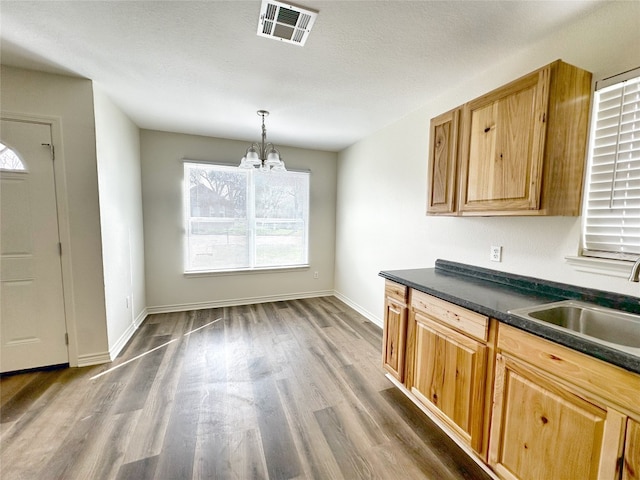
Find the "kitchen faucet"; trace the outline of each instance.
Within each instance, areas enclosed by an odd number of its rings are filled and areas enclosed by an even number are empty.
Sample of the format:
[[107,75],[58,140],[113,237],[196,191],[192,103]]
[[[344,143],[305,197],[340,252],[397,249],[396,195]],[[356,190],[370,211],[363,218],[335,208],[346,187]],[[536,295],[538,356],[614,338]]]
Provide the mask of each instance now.
[[630,282],[639,282],[640,280],[640,257],[638,257],[638,258],[632,267],[629,279]]

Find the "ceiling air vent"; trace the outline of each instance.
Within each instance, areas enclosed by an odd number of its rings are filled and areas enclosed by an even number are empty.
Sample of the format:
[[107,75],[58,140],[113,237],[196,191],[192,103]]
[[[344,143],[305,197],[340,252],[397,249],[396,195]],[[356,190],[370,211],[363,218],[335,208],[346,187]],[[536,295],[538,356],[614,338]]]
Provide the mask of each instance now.
[[288,4],[272,0],[263,0],[260,13],[260,18],[257,33],[260,36],[266,37],[285,42],[303,46],[305,43],[317,16],[317,12],[312,11]]

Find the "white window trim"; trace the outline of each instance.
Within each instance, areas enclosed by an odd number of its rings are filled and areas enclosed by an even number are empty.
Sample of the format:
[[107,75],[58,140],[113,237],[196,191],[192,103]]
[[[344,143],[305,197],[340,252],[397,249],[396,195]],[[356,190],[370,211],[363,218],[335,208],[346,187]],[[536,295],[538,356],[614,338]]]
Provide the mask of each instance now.
[[294,271],[307,270],[310,268],[310,263],[294,266],[272,267],[267,267],[248,269],[223,270],[189,271],[182,272],[185,278],[210,277],[213,276],[230,276],[235,275],[279,273],[296,272]]
[[565,256],[565,262],[578,271],[615,277],[628,279],[632,266],[632,262],[628,261],[586,256]]
[[[307,241],[307,262],[302,264],[275,266],[222,269],[210,270],[185,270],[188,263],[186,244],[183,249],[183,277],[190,278],[237,275],[294,272],[295,271],[306,270],[310,269],[310,239],[308,237]],[[237,164],[226,162],[207,160],[196,160],[188,158],[182,158],[178,160],[184,172],[184,164],[196,164],[215,165],[231,167],[237,166]],[[287,167],[287,172],[305,173],[309,175],[309,197],[311,193],[311,170],[302,168],[293,168]],[[184,199],[184,191],[182,192],[183,204],[182,208],[183,214],[183,229],[188,217],[188,206]],[[311,207],[309,198],[307,226],[307,237],[309,236],[311,217]]]
[[[216,165],[223,166],[229,166],[234,167],[239,165],[237,163],[233,163],[220,161],[206,160],[202,160],[186,158],[182,158],[177,161],[181,164],[187,163],[196,164]],[[287,171],[292,172],[307,173],[311,175],[312,171],[310,169],[300,168],[292,168],[287,165]]]

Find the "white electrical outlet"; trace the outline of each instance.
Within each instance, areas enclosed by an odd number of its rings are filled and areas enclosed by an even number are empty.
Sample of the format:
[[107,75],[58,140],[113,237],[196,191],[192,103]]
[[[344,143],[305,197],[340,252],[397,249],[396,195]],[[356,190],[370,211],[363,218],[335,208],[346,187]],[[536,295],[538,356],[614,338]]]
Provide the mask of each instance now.
[[490,260],[496,262],[501,262],[502,250],[502,246],[491,246],[490,249]]
[[318,271],[315,271],[313,275],[314,280],[315,279],[318,279],[319,278],[319,274]]

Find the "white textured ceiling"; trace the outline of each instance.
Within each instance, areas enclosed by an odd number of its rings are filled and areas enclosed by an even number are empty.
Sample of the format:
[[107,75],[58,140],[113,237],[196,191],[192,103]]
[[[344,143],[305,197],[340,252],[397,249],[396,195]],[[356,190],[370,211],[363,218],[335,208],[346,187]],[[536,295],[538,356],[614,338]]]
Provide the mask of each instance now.
[[87,77],[103,88],[120,108],[141,128],[247,140],[260,138],[260,119],[255,113],[259,108],[272,111],[266,123],[270,141],[281,144],[338,151],[424,105],[428,100],[461,80],[461,75],[483,70],[599,6],[599,1],[336,1],[300,0],[297,4],[320,12],[312,32],[304,48],[256,36],[261,1],[19,1],[1,0],[0,5],[1,60],[3,64]]

